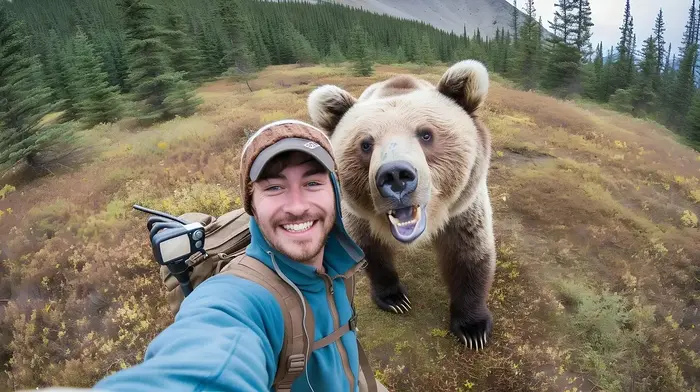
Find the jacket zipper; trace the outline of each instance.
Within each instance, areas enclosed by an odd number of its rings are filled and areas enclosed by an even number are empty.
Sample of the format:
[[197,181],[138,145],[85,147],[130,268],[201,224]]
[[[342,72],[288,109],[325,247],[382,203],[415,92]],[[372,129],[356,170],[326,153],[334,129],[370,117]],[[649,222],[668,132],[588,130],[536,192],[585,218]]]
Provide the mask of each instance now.
[[[333,281],[327,274],[318,272],[318,274],[322,276],[327,289],[327,298],[331,311],[332,319],[333,317],[334,331],[340,327],[339,322],[339,317],[334,298],[333,296],[334,292]],[[347,352],[342,342],[342,339],[338,339],[336,342],[343,366],[350,385],[349,391],[354,392],[355,379],[350,366]]]

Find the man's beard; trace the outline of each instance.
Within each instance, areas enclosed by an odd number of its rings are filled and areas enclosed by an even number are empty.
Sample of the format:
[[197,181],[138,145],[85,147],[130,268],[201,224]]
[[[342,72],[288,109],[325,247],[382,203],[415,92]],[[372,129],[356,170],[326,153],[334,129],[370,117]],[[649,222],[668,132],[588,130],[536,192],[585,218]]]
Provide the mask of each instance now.
[[[283,217],[274,219],[270,224],[258,224],[264,237],[270,246],[282,254],[295,261],[307,264],[313,260],[324,248],[334,224],[335,216],[326,216],[325,218],[316,214],[306,214],[299,216],[287,215]],[[314,226],[319,225],[322,230],[322,237],[318,240],[315,238],[310,241],[298,241],[280,236],[275,235],[275,230],[286,230],[280,225],[291,222],[303,222],[306,221],[315,221]]]

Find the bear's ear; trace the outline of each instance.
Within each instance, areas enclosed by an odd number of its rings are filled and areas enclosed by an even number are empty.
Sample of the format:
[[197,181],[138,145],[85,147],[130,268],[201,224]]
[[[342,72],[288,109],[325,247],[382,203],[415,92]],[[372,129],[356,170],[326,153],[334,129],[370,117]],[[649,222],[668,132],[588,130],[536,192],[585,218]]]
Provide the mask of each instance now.
[[480,62],[473,60],[464,60],[450,67],[443,75],[437,87],[438,91],[444,95],[452,99],[467,111],[467,113],[472,114],[477,110],[484,100],[487,94],[489,86],[489,80],[488,73],[484,65]]
[[307,101],[309,114],[313,123],[324,130],[330,135],[343,116],[354,104],[356,100],[350,93],[334,85],[324,85],[314,90],[309,96]]

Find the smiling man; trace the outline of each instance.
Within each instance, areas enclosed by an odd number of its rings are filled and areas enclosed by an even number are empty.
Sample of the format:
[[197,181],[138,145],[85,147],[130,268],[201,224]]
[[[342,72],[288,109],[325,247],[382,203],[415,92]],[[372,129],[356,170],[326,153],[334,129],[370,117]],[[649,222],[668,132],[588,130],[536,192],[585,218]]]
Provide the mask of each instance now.
[[[283,312],[277,295],[258,282],[225,271],[205,280],[183,301],[175,321],[150,343],[143,363],[108,376],[94,387],[101,391],[340,391],[387,391],[374,378],[357,340],[354,325],[355,317],[351,299],[354,288],[353,274],[361,268],[364,254],[348,235],[341,220],[340,191],[331,144],[325,133],[310,125],[296,120],[286,120],[267,125],[256,132],[247,142],[241,154],[241,193],[245,210],[250,216],[251,242],[243,259],[256,263],[257,275],[276,274],[290,286],[304,304],[303,329],[305,340],[306,359],[280,358],[289,338],[285,333],[285,318],[289,315]],[[279,372],[278,366],[288,366],[287,373]],[[286,296],[285,302],[296,300]],[[313,329],[313,336],[306,335]]]

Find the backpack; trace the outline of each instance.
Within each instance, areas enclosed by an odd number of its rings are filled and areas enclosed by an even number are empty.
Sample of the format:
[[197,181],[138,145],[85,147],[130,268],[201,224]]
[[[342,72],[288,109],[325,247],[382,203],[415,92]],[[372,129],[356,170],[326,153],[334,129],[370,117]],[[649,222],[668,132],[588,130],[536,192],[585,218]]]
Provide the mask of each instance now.
[[[198,222],[204,227],[206,256],[199,253],[193,255],[186,261],[190,267],[190,281],[194,288],[210,277],[219,274],[229,274],[253,281],[266,288],[277,300],[282,310],[284,321],[284,337],[273,387],[277,392],[289,392],[292,384],[303,372],[312,352],[333,343],[350,330],[356,331],[356,315],[354,303],[355,281],[355,273],[366,266],[366,260],[359,264],[343,277],[353,313],[349,322],[318,341],[309,342],[306,336],[313,338],[315,325],[312,311],[307,302],[300,298],[301,293],[263,263],[245,254],[246,247],[250,244],[249,215],[241,208],[217,217],[195,212],[182,215],[178,217],[188,223]],[[178,312],[184,296],[177,280],[170,272],[166,266],[161,266],[160,273],[161,279],[166,287],[168,303],[174,315]],[[366,387],[368,392],[376,392],[377,388],[368,360],[358,339],[357,340],[361,374],[365,379],[360,381],[361,391]]]

